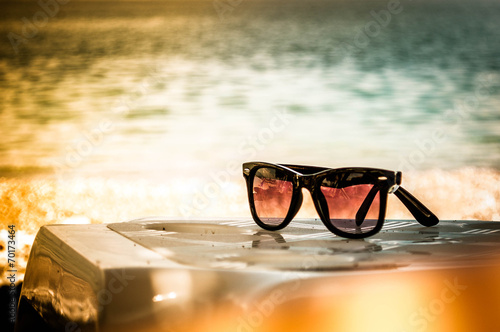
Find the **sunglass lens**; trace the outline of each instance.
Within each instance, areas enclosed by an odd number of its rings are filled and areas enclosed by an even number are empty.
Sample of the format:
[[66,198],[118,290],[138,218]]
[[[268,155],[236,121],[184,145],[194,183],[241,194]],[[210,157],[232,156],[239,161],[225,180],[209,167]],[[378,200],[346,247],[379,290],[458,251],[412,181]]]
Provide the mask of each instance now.
[[336,228],[344,232],[354,234],[363,234],[372,231],[377,225],[379,217],[380,207],[380,190],[372,184],[364,183],[360,176],[356,176],[357,172],[323,179],[321,185],[321,189],[328,206],[330,223]]
[[261,222],[270,226],[276,226],[282,223],[287,215],[291,204],[293,193],[293,184],[291,176],[282,170],[271,168],[261,168],[256,171],[253,181],[253,199],[256,212]]

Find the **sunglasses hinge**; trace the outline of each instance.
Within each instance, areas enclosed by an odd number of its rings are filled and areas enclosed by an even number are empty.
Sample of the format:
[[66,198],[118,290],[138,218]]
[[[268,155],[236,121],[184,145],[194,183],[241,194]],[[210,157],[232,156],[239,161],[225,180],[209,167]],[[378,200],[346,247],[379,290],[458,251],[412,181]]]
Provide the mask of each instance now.
[[389,194],[391,194],[398,190],[399,189],[399,185],[398,184],[394,184],[396,185],[391,186],[388,191]]

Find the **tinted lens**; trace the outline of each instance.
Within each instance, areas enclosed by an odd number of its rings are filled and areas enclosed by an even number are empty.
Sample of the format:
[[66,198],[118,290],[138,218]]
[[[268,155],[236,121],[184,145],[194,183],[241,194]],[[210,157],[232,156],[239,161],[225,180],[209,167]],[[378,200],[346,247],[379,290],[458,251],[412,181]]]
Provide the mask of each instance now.
[[281,170],[270,168],[261,168],[256,171],[253,182],[253,199],[256,212],[260,220],[264,223],[271,226],[276,226],[283,222],[290,208],[293,192],[292,176]]
[[326,178],[322,181],[321,190],[326,200],[328,206],[330,222],[336,228],[346,233],[361,234],[372,231],[377,226],[380,209],[380,191],[372,184],[362,183],[361,175],[358,179],[351,174],[341,176],[337,176],[333,179]]

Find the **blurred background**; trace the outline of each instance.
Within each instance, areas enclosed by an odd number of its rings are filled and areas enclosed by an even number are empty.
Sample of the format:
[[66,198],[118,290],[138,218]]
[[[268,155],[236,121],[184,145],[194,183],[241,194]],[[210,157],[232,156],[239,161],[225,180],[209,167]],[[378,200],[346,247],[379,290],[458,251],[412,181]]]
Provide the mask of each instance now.
[[[242,162],[254,160],[337,167],[348,166],[369,166],[403,171],[403,184],[443,219],[500,220],[500,2],[492,0],[427,0],[411,1],[353,0],[303,0],[107,1],[41,1],[1,1],[0,24],[0,211],[2,250],[4,254],[8,225],[16,225],[18,262],[23,266],[38,228],[47,223],[95,223],[123,221],[145,216],[160,215],[190,219],[205,217],[250,217],[241,169]],[[390,200],[388,218],[412,218],[396,200]],[[310,203],[306,201],[300,217],[317,217]],[[0,262],[5,273],[6,254]]]

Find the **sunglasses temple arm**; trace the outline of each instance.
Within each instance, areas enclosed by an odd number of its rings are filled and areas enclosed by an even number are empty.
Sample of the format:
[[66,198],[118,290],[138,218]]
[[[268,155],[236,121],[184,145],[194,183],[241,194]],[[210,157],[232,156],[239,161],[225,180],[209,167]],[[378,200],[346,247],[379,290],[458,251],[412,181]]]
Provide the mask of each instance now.
[[433,226],[439,223],[439,219],[427,208],[417,199],[406,190],[400,186],[394,193],[407,208],[412,214],[419,223],[423,225],[428,227]]
[[377,186],[373,186],[372,188],[364,200],[356,214],[355,218],[356,224],[358,227],[362,224],[366,217],[366,216],[379,189]]

